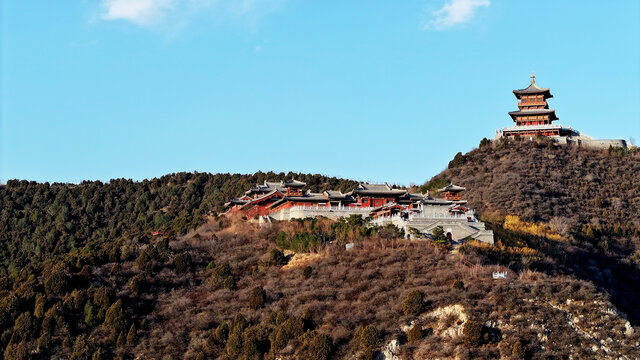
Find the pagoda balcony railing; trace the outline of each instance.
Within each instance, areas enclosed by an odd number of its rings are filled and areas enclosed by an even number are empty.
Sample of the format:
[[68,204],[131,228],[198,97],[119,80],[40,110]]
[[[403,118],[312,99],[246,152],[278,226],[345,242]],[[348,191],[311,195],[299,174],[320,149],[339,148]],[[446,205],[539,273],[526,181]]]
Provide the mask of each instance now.
[[518,107],[533,106],[544,106],[548,104],[549,103],[542,101],[544,102],[528,102],[524,103],[522,102],[518,103]]
[[558,124],[547,124],[543,125],[523,125],[503,128],[502,131],[521,130],[538,130],[557,129],[564,129],[562,128],[571,129],[562,126]]

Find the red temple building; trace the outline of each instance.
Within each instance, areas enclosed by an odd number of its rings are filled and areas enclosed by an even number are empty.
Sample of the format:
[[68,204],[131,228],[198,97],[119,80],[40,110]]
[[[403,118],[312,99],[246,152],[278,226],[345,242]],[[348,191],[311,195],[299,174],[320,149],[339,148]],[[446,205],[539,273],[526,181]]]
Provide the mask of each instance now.
[[393,188],[386,184],[373,184],[361,183],[350,192],[344,193],[334,190],[326,190],[320,193],[314,193],[310,191],[303,192],[306,183],[292,179],[288,181],[272,182],[265,181],[262,185],[258,184],[246,191],[242,197],[232,199],[224,205],[227,212],[240,212],[249,217],[268,215],[294,208],[312,211],[324,210],[341,213],[350,212],[373,216],[386,215],[400,213],[419,212],[423,205],[440,205],[451,206],[465,203],[460,194],[465,188],[451,184],[444,188],[439,190],[442,198],[436,200],[428,194],[411,193],[406,190]]
[[439,190],[438,190],[442,196],[445,200],[455,201],[457,203],[466,203],[466,201],[462,199],[461,193],[466,190],[466,188],[451,184]]
[[537,135],[548,136],[570,136],[573,131],[569,128],[564,128],[558,124],[553,124],[553,121],[558,120],[554,109],[550,109],[547,100],[554,96],[550,93],[550,89],[538,87],[535,82],[535,75],[531,74],[531,84],[526,88],[512,91],[519,101],[517,111],[508,112],[514,122],[515,126],[504,128],[496,133],[496,137],[512,137],[516,135],[533,137]]

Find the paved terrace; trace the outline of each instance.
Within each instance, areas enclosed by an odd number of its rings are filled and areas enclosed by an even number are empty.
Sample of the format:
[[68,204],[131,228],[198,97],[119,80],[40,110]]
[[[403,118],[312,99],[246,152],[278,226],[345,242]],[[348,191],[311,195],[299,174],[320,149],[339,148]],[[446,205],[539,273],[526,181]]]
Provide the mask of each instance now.
[[[410,229],[415,229],[424,234],[431,234],[433,229],[437,226],[442,226],[446,233],[451,233],[451,239],[455,242],[471,237],[479,241],[494,244],[493,231],[485,229],[485,224],[477,220],[474,214],[451,214],[443,212],[427,212],[419,214],[411,214],[405,218],[398,214],[393,216],[381,217],[372,220],[370,224],[381,226],[392,224],[404,230],[405,234],[410,234]],[[322,216],[336,220],[341,217],[347,217],[351,215],[361,215],[366,218],[375,207],[362,207],[356,208],[343,206],[329,207],[309,205],[311,206],[296,206],[273,213],[269,216],[270,220],[288,220],[299,218]]]

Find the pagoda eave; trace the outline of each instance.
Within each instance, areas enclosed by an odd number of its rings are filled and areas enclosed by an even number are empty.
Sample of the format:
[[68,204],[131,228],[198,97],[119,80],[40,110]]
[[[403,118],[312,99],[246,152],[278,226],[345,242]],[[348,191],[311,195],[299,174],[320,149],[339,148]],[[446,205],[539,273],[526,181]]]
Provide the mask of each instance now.
[[513,90],[513,92],[517,99],[521,99],[522,96],[537,95],[544,95],[544,99],[553,98],[553,94],[550,94],[550,90],[546,89],[548,90],[542,91],[529,92],[525,92],[522,90]]
[[536,109],[538,110],[522,111],[523,110],[513,111],[508,113],[514,122],[517,118],[519,116],[532,116],[545,115],[549,115],[549,120],[556,120],[560,119],[556,116],[554,109]]

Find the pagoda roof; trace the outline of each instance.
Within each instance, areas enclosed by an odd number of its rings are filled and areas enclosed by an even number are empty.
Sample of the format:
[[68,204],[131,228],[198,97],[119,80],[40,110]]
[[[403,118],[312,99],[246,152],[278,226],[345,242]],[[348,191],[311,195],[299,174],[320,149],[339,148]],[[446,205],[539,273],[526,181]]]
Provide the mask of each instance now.
[[273,190],[254,199],[249,199],[246,203],[241,205],[240,208],[242,208],[252,205],[250,204],[255,204],[267,199],[268,199],[274,196],[277,196],[281,198],[285,196],[280,190],[281,189],[273,189]]
[[263,185],[258,184],[255,186],[250,188],[250,190],[246,191],[245,194],[256,193],[267,193],[271,192],[275,190],[281,190],[285,187],[284,182],[280,181],[281,182],[271,182],[265,181]]
[[532,81],[532,82],[528,87],[523,89],[513,90],[514,95],[520,100],[522,96],[533,95],[543,94],[545,99],[554,97],[550,93],[550,89],[548,88],[541,88],[536,85],[534,81]]
[[466,188],[452,184],[450,184],[445,187],[437,190],[440,192],[458,192],[465,191],[466,189]]
[[332,199],[343,199],[347,198],[348,195],[336,190],[325,190],[323,193],[327,198]]
[[282,198],[269,205],[269,207],[273,208],[277,207],[282,204],[289,201],[304,202],[310,202],[314,203],[327,202],[328,200],[324,194],[320,193],[314,193],[308,192],[301,196],[285,196]]
[[522,116],[543,115],[550,115],[550,120],[557,120],[558,118],[555,114],[555,110],[553,109],[533,109],[529,110],[520,110],[509,112],[509,114],[515,122],[517,116]]
[[425,195],[421,193],[410,193],[408,192],[401,197],[397,200],[404,203],[409,202],[417,202],[426,199]]
[[365,195],[373,195],[377,194],[390,195],[403,195],[408,191],[401,189],[395,189],[391,188],[388,184],[369,184],[361,183],[351,192],[356,194]]
[[406,197],[413,200],[421,200],[425,198],[425,195],[421,193],[408,193],[407,192]]

